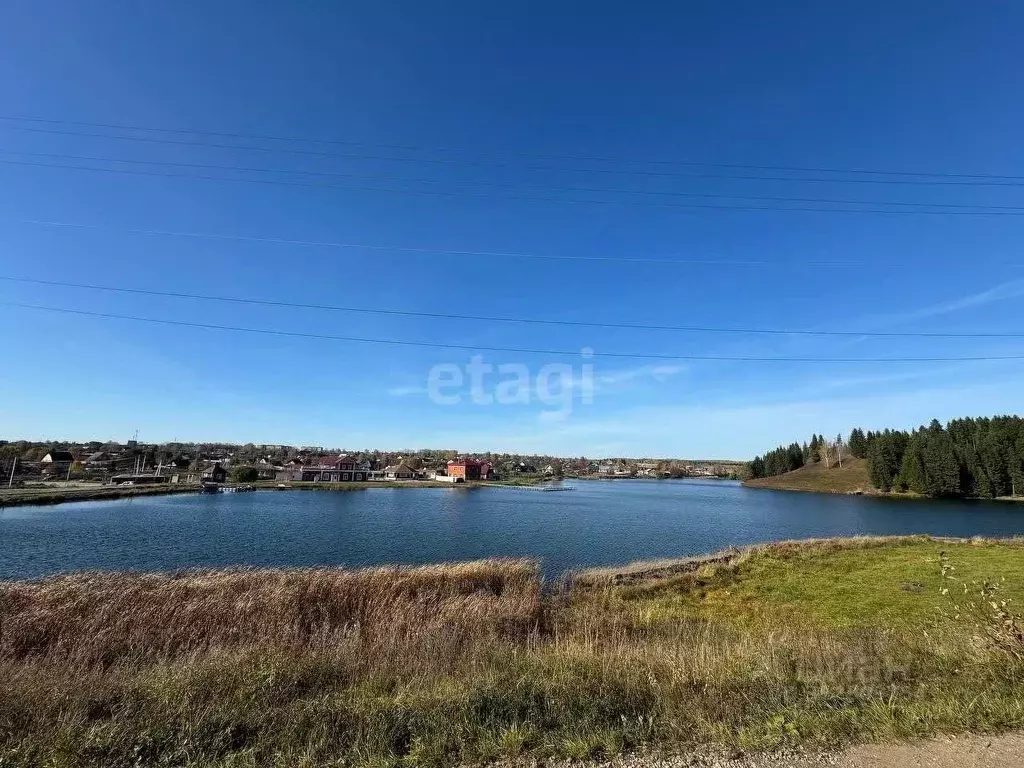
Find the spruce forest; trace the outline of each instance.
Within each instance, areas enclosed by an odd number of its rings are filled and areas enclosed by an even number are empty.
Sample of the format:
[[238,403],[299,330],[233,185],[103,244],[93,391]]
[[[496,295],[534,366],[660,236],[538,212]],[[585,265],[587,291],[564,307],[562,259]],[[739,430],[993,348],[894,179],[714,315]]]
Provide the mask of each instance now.
[[809,442],[781,446],[754,459],[747,467],[751,478],[778,476],[813,462],[825,462],[827,468],[838,464],[845,458],[866,459],[870,481],[876,489],[886,492],[907,492],[934,497],[969,497],[992,498],[1024,495],[1024,418],[1017,416],[998,416],[990,418],[964,418],[952,420],[944,426],[937,420],[912,431],[890,430],[875,432],[854,428],[846,441],[839,435],[833,441],[815,434]]

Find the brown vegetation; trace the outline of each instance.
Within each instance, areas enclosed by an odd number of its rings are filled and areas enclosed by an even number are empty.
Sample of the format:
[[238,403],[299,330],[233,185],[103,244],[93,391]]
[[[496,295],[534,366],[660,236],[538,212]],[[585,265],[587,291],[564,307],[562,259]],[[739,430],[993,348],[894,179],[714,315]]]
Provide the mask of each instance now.
[[149,486],[124,486],[104,485],[59,487],[36,487],[30,488],[0,489],[0,508],[7,506],[36,505],[51,505],[69,502],[107,500],[140,496],[195,493],[199,486],[195,484],[160,484]]
[[868,476],[867,460],[851,458],[844,458],[842,467],[835,465],[827,468],[823,462],[811,463],[793,471],[781,475],[748,480],[743,484],[748,487],[769,489],[835,493],[870,493],[875,491]]
[[[862,626],[854,631],[785,620],[786,615],[743,625],[702,614],[704,595],[742,593],[747,575],[767,562],[792,573],[855,548],[917,568],[921,548],[950,547],[952,562],[972,552],[924,539],[778,545],[725,555],[715,561],[641,568],[626,581],[605,573],[587,573],[544,594],[537,565],[527,561],[492,561],[418,568],[193,571],[155,575],[84,573],[0,586],[0,766],[195,766],[444,765],[526,755],[582,758],[647,745],[668,746],[700,740],[758,748],[796,742],[824,744],[951,730],[1008,728],[1022,721],[1021,660],[975,643],[969,633],[908,631],[898,626]],[[977,549],[1019,564],[1024,549],[987,544]]]

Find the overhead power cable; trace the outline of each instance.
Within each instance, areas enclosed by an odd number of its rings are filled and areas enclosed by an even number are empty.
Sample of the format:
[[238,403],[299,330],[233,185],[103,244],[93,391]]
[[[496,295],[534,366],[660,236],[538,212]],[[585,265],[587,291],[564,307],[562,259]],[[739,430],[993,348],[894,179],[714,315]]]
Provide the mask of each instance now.
[[[653,159],[579,155],[556,155],[510,151],[484,151],[461,148],[423,146],[234,132],[173,128],[126,124],[52,119],[24,116],[0,115],[0,119],[9,123],[30,123],[190,136],[208,136],[233,139],[379,148],[418,152],[438,152],[493,156],[532,158],[544,160],[591,162],[768,171],[794,173],[851,174],[887,177],[917,177],[921,179],[952,179],[1009,181],[1024,182],[1024,175],[1006,175],[986,173],[962,173],[884,170],[874,169],[708,162],[676,159]],[[171,143],[168,139],[65,132],[70,134],[114,139],[152,141]],[[223,148],[263,151],[290,151],[286,148],[241,147],[223,144]],[[593,169],[593,173],[616,172],[610,169]],[[27,127],[9,126],[24,130],[44,131]],[[415,158],[372,158],[381,159],[416,160]],[[441,162],[460,162],[457,158],[441,160]],[[290,150],[299,153],[306,153],[301,150]],[[351,155],[334,155],[346,158]],[[569,169],[543,169],[548,170],[573,170]],[[198,145],[197,142],[183,142]]]
[[[225,325],[107,313],[14,302],[0,302],[0,306],[5,306],[47,312],[182,327],[283,337],[371,344],[484,352],[495,352],[580,357],[583,351],[428,342],[348,336]],[[833,358],[733,356],[689,354],[672,354],[605,352],[591,352],[592,357],[651,360],[783,363],[899,363],[970,362],[1024,360],[1024,355],[945,357]]]
[[[732,211],[805,212],[859,214],[965,216],[1024,216],[1024,210],[929,210],[942,205],[919,204],[930,209],[896,210],[869,208],[818,207],[803,204],[790,206],[766,205],[725,205],[710,203],[676,203],[619,199],[571,198],[518,195],[496,195],[458,190],[420,189],[323,183],[277,179],[263,179],[152,171],[134,169],[99,167],[0,159],[0,164],[164,178],[191,179],[308,188],[316,188],[429,196],[456,197],[502,201],[634,206],[669,209],[690,209]],[[889,205],[889,203],[859,203],[863,205]]]
[[[404,246],[317,240],[291,239],[202,232],[114,227],[108,225],[50,220],[11,219],[7,220],[0,219],[0,225],[31,226],[105,231],[137,235],[276,245],[294,247],[362,250],[427,255],[475,256],[481,257],[552,261],[585,262],[601,262],[613,264],[641,265],[779,268],[857,268],[876,265],[869,262],[853,260],[835,261],[808,259],[793,263],[766,260],[703,258],[628,257],[581,254],[559,254]],[[886,269],[901,268],[920,269],[920,263],[886,259],[885,264]],[[995,266],[1014,268],[1021,266],[1019,262],[997,262]]]
[[[598,187],[581,187],[526,183],[511,183],[461,179],[445,180],[413,178],[391,174],[362,174],[328,171],[316,171],[169,161],[127,159],[114,157],[52,153],[0,150],[5,155],[101,163],[119,163],[137,166],[149,166],[249,173],[261,173],[377,181],[382,180],[431,185],[478,186],[512,190],[523,189],[557,192],[653,196],[675,198],[729,200],[831,205],[878,206],[890,206],[913,209],[924,208],[932,209],[945,208],[984,211],[1024,211],[1024,206],[986,205],[950,203],[933,203],[823,198],[811,198],[686,192]],[[262,183],[268,181],[231,177],[223,180],[246,182],[250,181]],[[623,201],[633,204],[641,201]],[[331,189],[335,185],[323,185]]]
[[959,338],[1024,338],[1024,332],[900,332],[856,331],[667,325],[619,322],[585,321],[481,315],[343,306],[325,304],[226,296],[123,287],[0,275],[0,281],[159,297],[310,310],[450,320],[630,330],[725,334],[839,337],[924,338],[954,339]]

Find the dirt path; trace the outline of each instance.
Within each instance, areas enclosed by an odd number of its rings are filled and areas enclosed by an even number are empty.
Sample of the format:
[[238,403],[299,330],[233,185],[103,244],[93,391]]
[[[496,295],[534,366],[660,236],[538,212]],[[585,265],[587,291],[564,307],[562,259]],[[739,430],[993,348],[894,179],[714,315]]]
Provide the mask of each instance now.
[[884,744],[859,746],[836,753],[812,754],[727,754],[709,751],[678,755],[669,757],[636,755],[598,764],[590,764],[591,768],[1024,768],[1024,732],[997,736],[940,737],[901,744]]
[[910,744],[892,745],[873,745],[858,747],[841,754],[835,765],[841,768],[1014,768],[1024,765],[1024,734],[1009,734],[1000,736],[966,736],[954,738],[939,738]]

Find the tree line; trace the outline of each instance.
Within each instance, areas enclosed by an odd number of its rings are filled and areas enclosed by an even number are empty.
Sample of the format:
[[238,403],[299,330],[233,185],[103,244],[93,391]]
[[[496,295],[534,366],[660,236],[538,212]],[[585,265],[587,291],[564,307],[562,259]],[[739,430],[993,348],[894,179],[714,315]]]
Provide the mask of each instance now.
[[845,442],[841,436],[832,442],[816,436],[808,443],[782,446],[754,459],[747,467],[750,477],[770,477],[794,470],[814,461],[823,461],[829,466],[847,456],[866,459],[870,481],[878,490],[916,493],[933,497],[977,497],[990,498],[1024,495],[1024,418],[1017,416],[954,419],[944,426],[937,420],[909,431],[887,429],[875,432],[854,428]]
[[747,475],[752,478],[773,477],[798,469],[809,463],[824,461],[830,464],[835,462],[841,455],[843,441],[841,436],[830,442],[820,435],[812,435],[811,439],[802,444],[795,442],[787,446],[780,446],[775,449],[753,459],[747,466]]
[[936,497],[994,497],[1021,495],[1024,491],[1024,418],[1016,416],[1000,416],[991,418],[968,418],[952,420],[945,427],[937,420],[910,432],[888,430],[869,436],[868,467],[871,483],[881,490],[908,491]]

